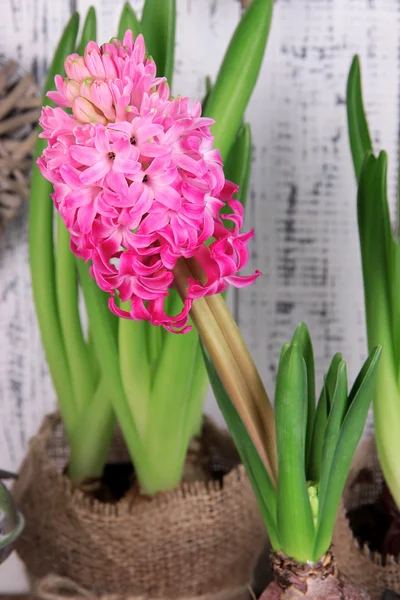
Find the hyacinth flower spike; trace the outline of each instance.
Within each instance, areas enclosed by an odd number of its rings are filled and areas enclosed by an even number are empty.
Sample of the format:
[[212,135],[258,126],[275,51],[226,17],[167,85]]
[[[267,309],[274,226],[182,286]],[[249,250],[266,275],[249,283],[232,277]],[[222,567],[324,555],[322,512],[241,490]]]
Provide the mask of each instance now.
[[[243,220],[243,206],[232,197],[238,188],[225,179],[219,152],[213,148],[212,120],[201,116],[200,103],[189,104],[189,99],[180,97],[170,100],[169,86],[163,78],[157,78],[154,60],[145,58],[144,39],[140,34],[134,44],[132,33],[128,30],[122,43],[115,41],[100,48],[91,42],[85,49],[85,58],[71,55],[65,65],[68,81],[56,77],[57,91],[47,94],[52,100],[72,110],[71,116],[59,108],[44,107],[40,123],[48,145],[38,163],[41,172],[54,186],[53,200],[71,235],[71,248],[76,256],[92,261],[91,272],[99,287],[110,294],[109,307],[117,316],[148,321],[169,331],[185,333],[188,329],[188,315],[194,299],[222,292],[231,284],[239,287],[250,285],[260,273],[241,278],[236,274],[246,264],[248,256],[247,244],[254,232],[240,233]],[[189,279],[183,308],[176,316],[165,313],[164,302],[174,281],[174,271],[180,258],[194,258],[207,276],[205,283],[194,276]],[[95,77],[106,76],[108,93],[98,94]],[[220,211],[226,204],[232,212],[221,217]],[[119,301],[130,303],[129,310],[120,308]],[[143,147],[136,131],[149,142]],[[127,84],[124,79],[124,72],[131,73]],[[69,88],[80,91],[72,98]],[[235,227],[228,228],[225,221],[231,221]],[[212,244],[204,245],[212,237]]]

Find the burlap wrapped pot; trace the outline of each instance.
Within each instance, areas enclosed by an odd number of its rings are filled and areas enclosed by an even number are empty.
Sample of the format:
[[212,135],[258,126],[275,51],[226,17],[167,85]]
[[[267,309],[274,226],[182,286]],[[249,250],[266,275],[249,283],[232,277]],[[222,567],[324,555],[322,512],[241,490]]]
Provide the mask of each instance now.
[[382,594],[385,590],[400,592],[400,566],[398,557],[388,555],[384,557],[379,553],[370,551],[367,546],[361,547],[353,533],[346,515],[347,511],[365,504],[375,503],[382,490],[383,478],[377,455],[374,436],[369,436],[360,445],[352,465],[343,495],[343,501],[339,511],[334,534],[334,551],[340,571],[353,582],[366,590],[374,600],[381,600]]
[[[140,600],[159,599],[235,600],[247,598],[254,566],[265,542],[264,528],[250,484],[238,459],[230,436],[207,421],[203,429],[203,442],[208,445],[212,468],[226,474],[221,481],[185,483],[174,491],[163,493],[151,499],[136,495],[134,502],[128,496],[113,504],[103,503],[74,487],[64,473],[68,460],[68,449],[59,415],[47,416],[38,434],[32,439],[14,491],[18,505],[25,516],[26,526],[17,546],[17,551],[24,562],[35,589],[43,598],[98,597],[128,598]],[[126,451],[122,444],[115,443],[109,461],[122,459],[115,454]]]

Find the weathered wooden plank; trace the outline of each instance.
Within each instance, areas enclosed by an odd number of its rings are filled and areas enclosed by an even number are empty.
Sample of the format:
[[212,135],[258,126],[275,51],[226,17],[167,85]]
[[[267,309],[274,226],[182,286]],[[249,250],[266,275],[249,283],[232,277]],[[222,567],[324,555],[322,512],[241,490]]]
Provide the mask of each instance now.
[[316,359],[320,382],[329,357],[339,349],[349,362],[349,375],[352,380],[366,352],[361,274],[356,224],[356,191],[347,139],[346,114],[344,102],[347,73],[354,53],[359,53],[362,60],[367,107],[375,140],[389,151],[392,158],[391,189],[393,201],[395,191],[398,124],[398,89],[399,85],[398,54],[399,15],[397,2],[376,3],[362,0],[308,1],[279,0],[276,4],[271,38],[261,77],[248,114],[252,123],[255,143],[255,161],[248,223],[256,223],[256,237],[252,247],[252,265],[266,273],[251,290],[240,290],[240,323],[268,386],[271,391],[280,345],[291,336],[296,324],[302,319],[308,323],[315,342]]

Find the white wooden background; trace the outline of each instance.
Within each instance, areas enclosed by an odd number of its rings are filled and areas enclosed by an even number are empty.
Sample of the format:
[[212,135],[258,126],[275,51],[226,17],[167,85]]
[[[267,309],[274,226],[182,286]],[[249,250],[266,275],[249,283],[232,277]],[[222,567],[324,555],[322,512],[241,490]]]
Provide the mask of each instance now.
[[[314,339],[319,382],[332,354],[340,349],[347,359],[351,380],[366,354],[363,305],[355,204],[356,192],[348,145],[344,102],[346,78],[353,54],[359,53],[362,60],[365,95],[373,136],[377,146],[388,150],[390,158],[391,199],[394,205],[396,187],[399,93],[400,3],[396,0],[277,0],[269,44],[260,79],[246,116],[253,126],[255,153],[247,223],[256,226],[256,238],[252,248],[252,265],[265,273],[255,286],[238,294],[237,314],[244,334],[272,397],[275,367],[281,344],[289,339],[297,322],[307,321]],[[53,408],[55,399],[44,359],[32,304],[28,266],[26,210],[10,227],[0,241],[0,466],[17,469],[30,435],[35,432],[44,413]],[[203,95],[205,75],[214,76],[241,11],[239,0],[178,0],[177,63],[174,91],[199,99]],[[42,82],[49,59],[65,23],[74,8],[85,13],[91,0],[0,0],[0,53],[19,59],[25,69],[34,71]],[[94,0],[99,20],[99,41],[106,41],[115,33],[122,0]],[[0,567],[0,590],[24,590],[24,580],[14,557]],[[219,414],[211,397],[207,404],[208,413]],[[140,10],[143,0],[132,0],[132,5]]]

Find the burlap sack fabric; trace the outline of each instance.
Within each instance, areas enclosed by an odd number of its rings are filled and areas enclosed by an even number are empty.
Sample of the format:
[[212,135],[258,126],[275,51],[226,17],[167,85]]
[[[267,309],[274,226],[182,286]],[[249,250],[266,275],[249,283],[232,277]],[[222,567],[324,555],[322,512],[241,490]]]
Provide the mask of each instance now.
[[[64,577],[79,593],[57,594],[53,584],[51,597],[100,597],[127,598],[140,600],[171,599],[237,600],[247,598],[253,570],[265,540],[265,531],[251,487],[228,435],[208,423],[203,429],[209,448],[212,463],[226,474],[221,485],[220,481],[199,482],[184,484],[174,491],[163,493],[151,499],[140,497],[133,503],[127,497],[114,504],[102,503],[75,488],[63,473],[68,460],[68,450],[59,415],[49,415],[45,420],[37,436],[33,438],[14,490],[15,498],[26,519],[26,528],[16,547],[36,588],[53,577]],[[118,454],[126,449],[116,443],[110,460],[118,460]]]
[[382,489],[383,478],[377,455],[374,436],[370,436],[360,446],[355,457],[346,485],[336,524],[334,536],[334,552],[341,572],[353,582],[368,591],[373,600],[380,600],[383,592],[388,589],[400,593],[400,566],[398,557],[388,556],[383,557],[378,552],[372,552],[365,546],[361,548],[351,529],[346,515],[346,511],[364,504],[375,503]]

